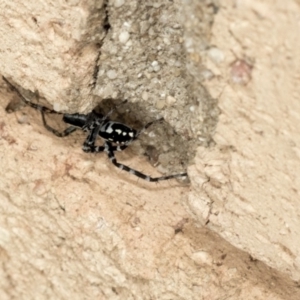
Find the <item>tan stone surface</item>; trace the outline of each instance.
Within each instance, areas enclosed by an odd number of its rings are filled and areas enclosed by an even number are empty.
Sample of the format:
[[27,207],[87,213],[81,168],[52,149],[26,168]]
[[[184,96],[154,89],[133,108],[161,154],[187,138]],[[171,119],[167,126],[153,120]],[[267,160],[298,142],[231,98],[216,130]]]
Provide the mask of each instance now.
[[[222,1],[219,12],[212,18],[216,6],[204,1],[138,3],[134,1],[115,0],[106,2],[112,28],[103,44],[94,96],[130,98],[130,115],[136,111],[141,121],[163,116],[172,127],[150,128],[145,138],[161,145],[167,139],[167,151],[175,143],[179,149],[164,153],[158,160],[162,170],[182,168],[181,163],[191,157],[196,144],[211,145],[210,149],[198,148],[194,166],[189,169],[191,185],[172,181],[156,184],[147,183],[113,167],[105,155],[85,154],[80,150],[84,135],[59,140],[43,128],[39,113],[28,107],[8,115],[4,109],[13,96],[1,81],[0,114],[0,157],[1,169],[0,192],[0,299],[7,299],[254,299],[300,299],[299,288],[289,277],[297,278],[297,261],[290,258],[297,253],[298,235],[293,231],[297,223],[297,180],[296,129],[297,110],[296,75],[291,85],[290,75],[297,73],[297,62],[290,57],[297,56],[297,39],[291,37],[297,27],[296,17],[299,7],[292,1],[288,4],[253,1]],[[66,66],[76,69],[76,63],[67,60],[56,66],[60,71],[47,83],[42,58],[37,67],[28,62],[28,69],[13,60],[14,51],[22,53],[31,44],[28,33],[20,33],[25,42],[2,55],[2,73],[33,92],[36,88],[50,103],[57,104],[56,97],[65,91],[64,76],[70,84],[71,95],[76,92],[78,83]],[[121,161],[148,174],[158,174],[142,156],[138,156],[133,144],[132,150],[117,154]],[[70,2],[70,14],[79,7],[87,13],[84,20],[88,20],[95,10],[90,2]],[[206,78],[206,86],[213,97],[218,98],[221,111],[213,145],[210,140],[218,115],[216,103],[200,85]],[[3,44],[20,39],[17,32],[2,30]],[[93,105],[90,86],[87,99],[80,99],[81,109]],[[89,70],[97,68],[94,60],[91,69],[86,65],[84,86],[93,79]],[[243,58],[254,65],[252,69],[243,64],[230,66],[238,58]],[[26,9],[15,4],[13,8],[15,19],[22,18],[18,12]],[[71,50],[79,44],[64,44],[71,40],[68,36],[60,42]],[[31,48],[24,55],[24,61],[33,53],[47,54]],[[52,48],[45,33],[42,45]],[[250,253],[240,251],[218,235]],[[242,80],[246,85],[233,84],[231,80]],[[78,43],[89,41],[87,32]],[[256,259],[263,261],[284,272],[279,272]],[[143,104],[135,110],[133,104],[139,101]],[[56,3],[54,9],[66,12]],[[37,75],[31,78],[25,70]],[[82,54],[77,59],[90,59]],[[9,10],[7,21],[13,19]],[[51,86],[56,76],[57,86]],[[213,24],[211,37],[210,24],[213,19]],[[200,227],[209,220],[206,228]],[[79,25],[71,24],[77,30]]]
[[[183,299],[218,299],[232,295],[232,299],[285,299],[285,295],[290,295],[290,299],[296,299],[293,283],[257,261],[252,261],[246,253],[242,253],[205,229],[198,229],[184,207],[189,188],[172,181],[155,185],[133,178],[115,169],[104,155],[95,156],[83,153],[73,140],[55,138],[43,128],[38,113],[29,108],[12,114],[6,114],[2,108],[0,112],[1,122],[1,168],[0,195],[1,201],[0,236],[1,257],[0,280],[0,299]],[[138,166],[148,173],[156,173],[142,160],[121,154],[122,161],[132,166]],[[10,99],[1,89],[1,107]]]
[[[297,37],[299,32],[299,19],[300,7],[295,1],[287,1],[223,1],[220,13],[216,15],[211,42],[215,48],[213,52],[209,50],[204,65],[216,75],[206,85],[213,96],[218,97],[221,111],[217,128],[214,138],[216,145],[210,149],[199,148],[196,157],[196,166],[190,171],[195,189],[191,194],[189,200],[192,209],[197,215],[201,223],[209,221],[208,227],[217,232],[228,241],[239,248],[249,252],[252,256],[285,273],[296,280],[300,280],[300,210],[299,199],[300,183],[299,179],[300,165],[299,146],[300,92],[298,83],[300,76],[300,58],[299,53],[300,41]],[[221,62],[216,60],[222,56]]]
[[79,108],[84,109],[87,105],[86,98],[90,98],[92,78],[98,54],[96,43],[100,43],[106,34],[101,22],[105,17],[105,9],[102,1],[90,1],[92,0],[66,2],[62,1],[18,1],[2,0],[0,4],[0,32],[2,45],[0,55],[2,74],[14,78],[26,89],[36,90],[59,110],[69,108],[75,110]]

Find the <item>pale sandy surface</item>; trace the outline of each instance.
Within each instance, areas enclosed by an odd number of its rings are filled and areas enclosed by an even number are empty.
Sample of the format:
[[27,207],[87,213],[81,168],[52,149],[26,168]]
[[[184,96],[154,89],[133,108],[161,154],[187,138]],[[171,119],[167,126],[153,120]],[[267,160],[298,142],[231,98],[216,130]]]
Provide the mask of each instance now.
[[[110,3],[110,14],[113,30],[103,47],[100,70],[94,94],[99,97],[124,97],[145,103],[150,117],[161,114],[177,132],[179,137],[190,138],[187,144],[180,143],[178,152],[172,148],[172,159],[161,158],[160,163],[173,162],[171,169],[181,167],[179,163],[194,155],[193,149],[202,141],[189,170],[191,185],[170,181],[156,185],[139,180],[113,167],[105,155],[85,154],[80,150],[82,138],[58,139],[44,129],[38,113],[28,107],[8,115],[4,109],[12,97],[1,81],[0,138],[1,175],[0,186],[0,299],[256,299],[300,299],[300,293],[295,280],[299,278],[298,257],[300,239],[298,233],[299,156],[298,145],[299,94],[297,85],[299,79],[298,38],[300,9],[296,1],[222,1],[217,14],[207,16],[207,11],[215,8],[196,1],[167,6],[166,2],[136,8],[134,0],[127,6],[120,0]],[[57,77],[67,86],[69,73],[80,64],[80,60],[68,68],[58,62],[70,54],[62,51],[50,73],[41,59],[38,67],[27,68],[31,56],[21,56],[20,70],[13,55],[27,43],[20,43],[7,60],[2,58],[3,74],[18,79],[26,88],[37,89],[53,104],[61,102],[60,85],[48,85],[44,75],[53,83]],[[117,156],[123,162],[148,174],[159,174],[144,157],[130,150]],[[59,42],[67,48],[71,46],[63,41],[71,38],[64,35],[58,17],[52,25],[39,28],[61,36]],[[146,137],[160,142],[164,140],[179,141],[171,129],[168,137],[150,131]],[[141,19],[140,28],[129,28],[122,18],[134,19],[133,10]],[[138,30],[149,32],[150,38],[139,45]],[[34,47],[39,42],[24,31],[25,40]],[[68,104],[74,110],[74,91],[71,83]],[[94,48],[89,48],[84,60],[94,56]],[[247,62],[238,68],[231,65],[237,60]],[[199,83],[204,84],[212,98],[206,95]],[[78,104],[83,109],[93,104],[82,102]],[[20,40],[16,32],[8,41]],[[175,19],[172,15],[179,6],[180,10]],[[78,74],[74,82],[78,82],[82,73]],[[130,32],[128,42],[126,32]]]

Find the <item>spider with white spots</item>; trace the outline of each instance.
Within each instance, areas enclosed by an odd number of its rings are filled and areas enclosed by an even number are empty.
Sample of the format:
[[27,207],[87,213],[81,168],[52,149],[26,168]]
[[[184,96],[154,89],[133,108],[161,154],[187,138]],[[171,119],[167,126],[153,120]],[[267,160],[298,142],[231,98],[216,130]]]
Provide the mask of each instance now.
[[[188,173],[181,173],[157,177],[152,177],[144,174],[123,164],[118,162],[114,153],[116,151],[124,151],[132,142],[138,138],[141,133],[154,123],[162,120],[153,121],[146,124],[142,129],[138,131],[122,123],[112,121],[108,118],[114,110],[112,109],[108,114],[103,115],[93,110],[93,111],[87,114],[82,114],[76,113],[72,114],[56,112],[56,111],[40,105],[31,102],[26,99],[15,86],[14,86],[3,76],[4,80],[12,90],[16,92],[21,99],[29,106],[41,112],[43,124],[46,129],[59,137],[64,137],[69,135],[78,129],[82,130],[88,134],[83,144],[82,148],[84,152],[89,152],[94,153],[103,152],[107,153],[109,159],[116,167],[140,178],[150,182],[155,182],[182,177],[186,177]],[[60,132],[48,125],[45,117],[45,113],[50,114],[59,114],[63,115],[62,120],[69,125],[64,131]],[[104,140],[104,144],[101,146],[96,146],[95,143],[98,136],[99,136]],[[125,99],[122,104],[128,102]]]

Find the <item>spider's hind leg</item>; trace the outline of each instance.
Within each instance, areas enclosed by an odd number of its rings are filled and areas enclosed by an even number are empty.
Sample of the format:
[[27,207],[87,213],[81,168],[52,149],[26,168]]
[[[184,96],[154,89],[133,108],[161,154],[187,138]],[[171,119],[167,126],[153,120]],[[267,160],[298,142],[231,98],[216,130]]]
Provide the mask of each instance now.
[[114,154],[114,146],[111,145],[111,143],[107,142],[102,147],[102,151],[104,150],[107,154],[110,160],[116,167],[129,173],[136,176],[136,177],[140,178],[149,182],[155,182],[167,180],[175,178],[184,177],[188,176],[187,173],[181,173],[170,175],[157,177],[153,177],[146,175],[141,172],[127,166],[123,164],[118,162]]

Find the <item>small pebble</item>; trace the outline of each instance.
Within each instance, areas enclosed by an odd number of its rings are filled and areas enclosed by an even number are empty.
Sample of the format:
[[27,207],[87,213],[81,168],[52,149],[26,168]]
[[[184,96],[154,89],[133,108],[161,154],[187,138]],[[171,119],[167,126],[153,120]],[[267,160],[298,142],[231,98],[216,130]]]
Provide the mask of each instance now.
[[160,110],[164,108],[165,105],[165,101],[164,100],[160,100],[156,102],[156,108]]
[[142,94],[142,99],[146,101],[147,101],[149,97],[147,92],[144,91]]
[[151,64],[152,67],[154,72],[158,72],[160,69],[160,67],[158,61],[153,61]]
[[124,44],[129,40],[130,36],[130,34],[126,31],[122,32],[121,32],[119,36],[119,41]]
[[193,253],[191,256],[191,258],[196,264],[201,265],[205,264],[206,265],[212,265],[213,260],[211,256],[208,252],[204,251],[200,251]]
[[117,76],[117,72],[114,70],[109,70],[108,72],[107,70],[107,75],[109,79],[115,79]]
[[166,101],[169,106],[174,105],[172,104],[176,103],[176,98],[175,98],[171,96],[167,96]]
[[211,60],[217,64],[221,63],[224,59],[224,53],[219,49],[215,47],[211,47],[213,48],[210,48],[208,52],[208,56],[209,56]]
[[114,2],[114,6],[117,7],[117,8],[122,6],[125,2],[125,0],[115,0]]
[[160,70],[160,66],[158,65],[154,67],[153,68],[154,72],[158,72]]
[[170,45],[171,43],[169,39],[168,38],[164,38],[163,41],[166,45]]

